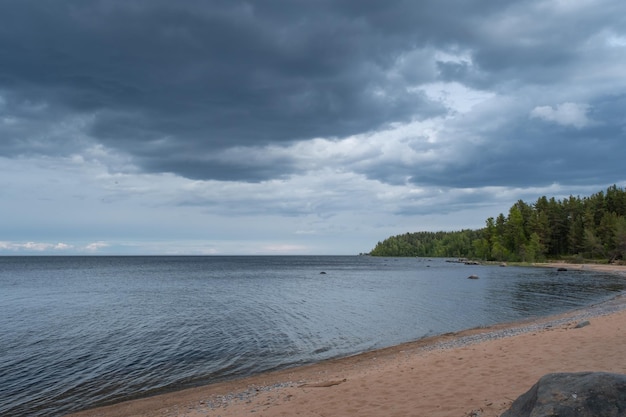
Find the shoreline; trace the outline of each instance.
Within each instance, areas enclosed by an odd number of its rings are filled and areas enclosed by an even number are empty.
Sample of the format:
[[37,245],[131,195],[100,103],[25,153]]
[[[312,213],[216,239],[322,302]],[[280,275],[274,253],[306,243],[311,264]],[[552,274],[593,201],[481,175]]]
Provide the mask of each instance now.
[[626,276],[626,265],[608,264],[578,264],[568,263],[563,261],[555,262],[537,263],[530,264],[532,265],[530,266],[537,267],[559,268],[563,267],[567,269],[576,270],[592,271],[613,273],[622,276]]
[[[513,401],[546,373],[560,371],[601,371],[626,373],[626,364],[620,358],[626,357],[626,314],[626,294],[620,294],[609,301],[553,316],[543,317],[444,334],[364,353],[197,387],[140,398],[66,415],[70,417],[129,417],[160,416],[164,417],[237,416],[251,414],[270,417],[299,414],[304,416],[327,415],[353,416],[384,415],[499,416]],[[563,267],[616,273],[626,277],[626,266],[552,263],[534,265],[540,267]]]

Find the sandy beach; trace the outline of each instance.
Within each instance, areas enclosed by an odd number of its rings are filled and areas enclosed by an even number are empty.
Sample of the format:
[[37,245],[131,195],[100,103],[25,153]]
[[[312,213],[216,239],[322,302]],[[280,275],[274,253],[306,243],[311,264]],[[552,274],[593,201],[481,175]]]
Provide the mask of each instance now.
[[[267,417],[290,416],[477,416],[486,417],[499,416],[520,395],[526,391],[544,374],[554,372],[599,371],[626,373],[626,296],[620,296],[610,302],[557,316],[464,331],[435,337],[358,355],[206,386],[129,401],[69,415],[73,417],[113,417],[166,416],[170,417],[229,416],[262,416]],[[597,265],[544,264],[540,266],[607,271],[626,276],[626,266]]]

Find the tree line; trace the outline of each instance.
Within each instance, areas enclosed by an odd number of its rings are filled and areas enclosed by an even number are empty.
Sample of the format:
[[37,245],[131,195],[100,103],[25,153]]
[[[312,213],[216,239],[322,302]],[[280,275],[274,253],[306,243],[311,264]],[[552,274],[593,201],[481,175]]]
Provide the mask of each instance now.
[[476,230],[467,229],[450,232],[415,232],[390,237],[377,244],[369,255],[378,256],[454,257],[498,261],[540,262],[549,259],[602,259],[612,261],[626,259],[626,190],[614,185],[605,190],[583,198],[571,196],[562,200],[541,196],[536,202],[529,204],[521,200],[512,205],[507,216],[501,213],[495,218],[489,217],[484,228]]

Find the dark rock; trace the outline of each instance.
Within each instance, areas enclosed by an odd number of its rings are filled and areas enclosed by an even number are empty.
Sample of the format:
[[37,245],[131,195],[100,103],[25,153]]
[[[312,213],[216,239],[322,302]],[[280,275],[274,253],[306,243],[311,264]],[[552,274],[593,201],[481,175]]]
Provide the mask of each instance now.
[[561,267],[560,267],[556,270],[559,272],[563,272],[567,271],[567,268]]
[[514,401],[510,409],[503,413],[500,417],[546,417],[550,416],[567,417],[626,417],[626,375],[620,374],[600,372],[582,372],[580,373],[558,373],[545,375],[527,392]]
[[326,272],[325,271],[321,271],[320,274],[326,274]]

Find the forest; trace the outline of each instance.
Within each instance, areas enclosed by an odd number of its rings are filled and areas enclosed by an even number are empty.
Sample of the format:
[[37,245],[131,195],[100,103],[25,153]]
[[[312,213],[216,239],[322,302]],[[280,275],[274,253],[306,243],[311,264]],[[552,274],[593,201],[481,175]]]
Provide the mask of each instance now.
[[568,260],[572,262],[591,260],[620,262],[626,258],[626,190],[614,185],[605,190],[584,198],[571,196],[562,200],[542,196],[535,202],[530,204],[520,200],[511,206],[506,216],[501,213],[496,218],[490,217],[486,220],[485,227],[477,230],[468,229],[449,232],[414,232],[390,237],[379,243],[368,255],[381,256],[456,257],[487,261],[538,262],[549,260]]

